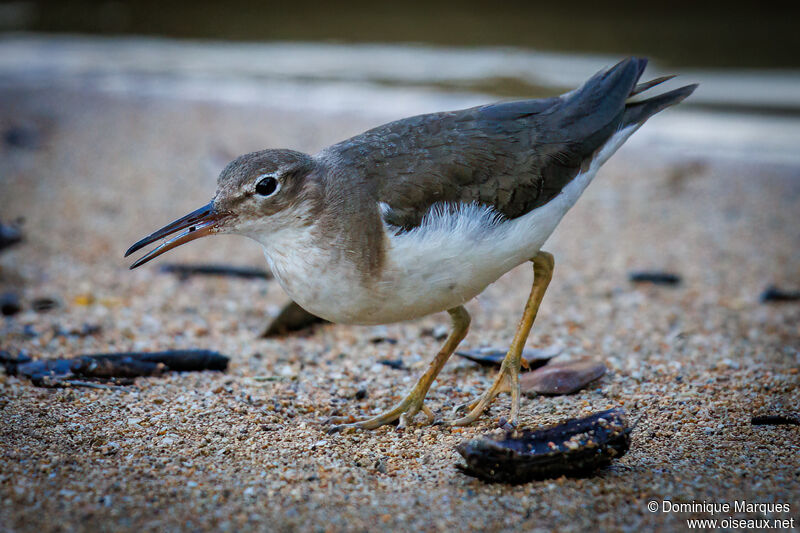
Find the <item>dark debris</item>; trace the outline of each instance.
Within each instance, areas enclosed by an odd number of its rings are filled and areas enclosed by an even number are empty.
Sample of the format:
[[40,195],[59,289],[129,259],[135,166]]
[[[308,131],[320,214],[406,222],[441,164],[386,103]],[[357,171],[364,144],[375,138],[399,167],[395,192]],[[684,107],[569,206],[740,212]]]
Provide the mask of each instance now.
[[168,371],[197,371],[210,370],[223,371],[227,369],[229,358],[216,352],[204,350],[174,350],[159,352],[131,352],[81,355],[71,359],[51,359],[33,360],[23,354],[13,357],[7,352],[0,353],[0,362],[5,368],[8,374],[21,376],[30,379],[34,385],[48,387],[71,386],[80,386],[83,380],[93,380],[118,384],[129,383],[132,378],[143,376],[156,376]]
[[800,291],[787,291],[782,289],[770,284],[760,296],[760,301],[764,303],[789,302],[800,301]]
[[9,126],[3,133],[3,138],[4,144],[10,147],[33,150],[37,149],[43,146],[44,137],[41,129],[36,124],[29,122]]
[[751,425],[800,425],[800,415],[793,414],[791,415],[759,415],[751,417]]
[[[490,366],[499,367],[506,355],[507,349],[487,348],[480,348],[473,350],[462,350],[454,352],[460,356],[475,362],[484,366]],[[549,360],[560,354],[563,350],[561,346],[557,345],[553,345],[548,347],[540,349],[533,349],[527,348],[523,350],[522,357],[523,361],[522,364],[523,368],[534,369],[541,367],[547,364]]]
[[609,464],[612,460],[625,454],[629,448],[631,432],[622,409],[617,408],[597,413],[585,418],[569,420],[559,425],[533,431],[507,431],[499,436],[485,436],[461,443],[456,448],[465,460],[467,465],[456,465],[462,472],[485,481],[514,484],[563,476],[576,477],[587,477]]
[[649,283],[659,285],[675,286],[681,283],[682,278],[677,274],[661,271],[635,271],[629,273],[629,281],[636,283]]
[[0,251],[6,248],[22,242],[23,236],[20,226],[21,225],[20,222],[9,224],[0,223]]
[[40,313],[49,311],[55,308],[59,305],[58,301],[54,298],[46,297],[35,298],[31,303],[31,306],[33,310]]
[[195,265],[187,264],[165,264],[160,267],[160,271],[164,273],[169,273],[177,275],[181,280],[185,280],[195,275],[218,276],[223,276],[246,279],[271,279],[272,275],[268,271],[256,268],[211,264],[199,264]]
[[14,292],[7,292],[0,295],[0,313],[4,316],[12,316],[18,313],[22,310],[22,306],[18,294]]
[[408,369],[403,363],[402,359],[384,359],[377,361],[381,364],[397,370],[406,370]]
[[291,300],[282,310],[279,314],[267,327],[261,337],[265,338],[285,335],[289,333],[301,331],[310,328],[315,325],[320,324],[327,323],[327,321],[310,313]]

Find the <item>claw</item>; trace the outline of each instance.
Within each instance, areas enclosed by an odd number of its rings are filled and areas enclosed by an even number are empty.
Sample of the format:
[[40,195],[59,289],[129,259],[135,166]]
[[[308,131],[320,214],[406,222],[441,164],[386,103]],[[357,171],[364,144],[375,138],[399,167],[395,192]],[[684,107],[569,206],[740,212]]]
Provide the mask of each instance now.
[[427,417],[426,425],[431,425],[433,424],[435,420],[435,416],[433,412],[426,406],[423,403],[422,408],[421,408],[423,412]]
[[426,416],[426,421],[421,425],[432,425],[435,420],[435,415],[426,405],[422,404],[416,411],[412,413],[412,409],[400,415],[399,422],[397,430],[408,427],[413,420],[415,416],[421,412]]
[[468,411],[474,408],[474,407],[477,402],[473,401],[474,402],[467,402],[454,406],[451,412],[453,416],[460,414],[461,412]]
[[329,434],[334,434],[348,428],[359,429],[374,429],[383,425],[396,423],[398,431],[411,425],[416,415],[421,412],[427,417],[422,425],[432,425],[435,421],[435,415],[430,409],[421,402],[417,404],[413,398],[401,403],[389,411],[373,418],[352,422],[352,417],[331,417],[326,422],[334,424],[328,431]]
[[340,432],[347,426],[343,425],[335,425],[331,427],[327,430],[327,434],[332,435]]

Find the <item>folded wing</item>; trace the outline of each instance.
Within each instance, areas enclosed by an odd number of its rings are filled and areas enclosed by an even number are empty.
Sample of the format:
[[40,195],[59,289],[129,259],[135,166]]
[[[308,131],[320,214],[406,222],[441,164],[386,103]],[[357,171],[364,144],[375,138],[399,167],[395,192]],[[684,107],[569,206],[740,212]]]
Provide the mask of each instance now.
[[348,167],[375,200],[384,204],[383,219],[404,231],[418,226],[432,205],[474,203],[489,206],[506,218],[517,218],[550,201],[586,166],[616,131],[631,124],[641,123],[657,112],[684,99],[697,86],[688,86],[636,103],[629,102],[628,98],[670,78],[661,78],[637,85],[647,63],[647,59],[629,58],[591,78],[580,88],[558,97],[493,104],[464,110],[416,116],[383,125],[329,148],[331,158]]

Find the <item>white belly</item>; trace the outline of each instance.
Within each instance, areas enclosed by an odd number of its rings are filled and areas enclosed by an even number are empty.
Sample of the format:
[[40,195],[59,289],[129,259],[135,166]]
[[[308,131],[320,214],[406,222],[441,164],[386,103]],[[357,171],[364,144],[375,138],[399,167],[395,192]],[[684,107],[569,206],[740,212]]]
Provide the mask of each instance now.
[[[472,299],[507,272],[530,259],[537,253],[579,193],[572,195],[566,191],[547,204],[518,219],[500,220],[488,207],[466,204],[458,212],[443,213],[434,211],[427,216],[422,225],[409,232],[397,234],[387,227],[387,250],[380,277],[366,283],[352,263],[322,252],[301,239],[292,242],[293,251],[284,246],[278,254],[271,245],[265,254],[273,272],[291,298],[308,311],[336,323],[363,324],[384,324],[416,318],[458,306]],[[589,181],[591,177],[581,175],[567,187]]]
[[586,171],[578,175],[553,200],[523,216],[512,220],[501,220],[490,208],[468,204],[455,212],[432,211],[418,228],[396,235],[387,227],[388,246],[384,266],[378,279],[365,284],[353,264],[341,259],[335,260],[318,249],[303,244],[303,239],[293,239],[291,244],[265,246],[267,259],[276,277],[290,296],[306,310],[334,322],[357,324],[383,324],[416,318],[458,306],[470,300],[507,272],[535,256],[565,214],[592,180],[598,169],[635,129],[628,128],[616,134]]

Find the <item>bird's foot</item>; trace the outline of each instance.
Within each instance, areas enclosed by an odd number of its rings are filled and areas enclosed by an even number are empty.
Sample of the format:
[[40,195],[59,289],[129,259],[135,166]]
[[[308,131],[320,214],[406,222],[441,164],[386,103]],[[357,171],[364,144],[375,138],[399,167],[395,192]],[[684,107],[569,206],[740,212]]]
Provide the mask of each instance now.
[[[350,423],[334,425],[330,430],[332,434],[348,428],[365,429],[375,429],[383,425],[390,424],[397,421],[397,428],[401,429],[410,425],[416,415],[421,412],[427,417],[424,425],[429,425],[433,423],[435,418],[433,413],[428,407],[424,405],[424,395],[414,394],[414,391],[393,408],[375,417],[360,421]],[[340,420],[334,419],[331,421],[335,424]]]
[[398,429],[408,426],[417,414],[421,412],[427,416],[426,425],[433,424],[435,417],[431,410],[424,405],[424,400],[430,387],[447,360],[454,351],[459,342],[463,339],[467,332],[470,321],[469,314],[462,305],[448,310],[453,322],[453,329],[441,349],[408,395],[392,409],[378,416],[362,421],[334,426],[329,432],[336,432],[347,428],[372,429],[398,421]]
[[479,418],[498,394],[505,392],[512,392],[512,398],[511,412],[505,424],[516,426],[519,409],[520,386],[519,381],[519,367],[504,361],[491,387],[484,392],[478,399],[455,407],[453,412],[458,413],[468,410],[468,414],[449,423],[452,426],[464,426],[472,423]]

